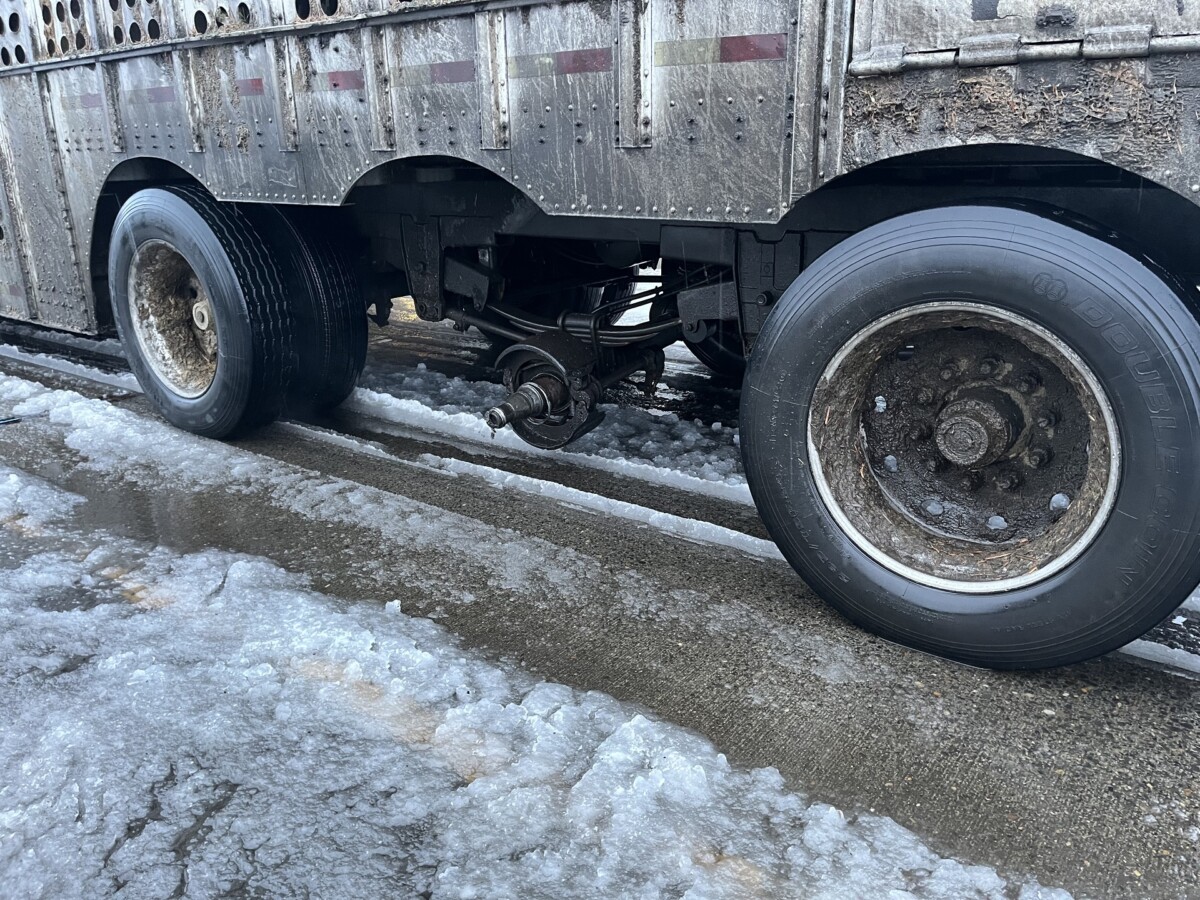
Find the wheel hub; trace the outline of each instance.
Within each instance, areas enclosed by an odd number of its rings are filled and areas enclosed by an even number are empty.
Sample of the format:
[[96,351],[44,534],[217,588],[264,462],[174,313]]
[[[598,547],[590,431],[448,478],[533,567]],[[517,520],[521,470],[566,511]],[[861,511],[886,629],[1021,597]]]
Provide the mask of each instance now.
[[192,316],[195,326],[202,331],[208,331],[211,326],[211,308],[208,300],[202,300],[195,303],[192,308]]
[[972,396],[965,396],[946,405],[937,418],[935,437],[937,449],[948,462],[961,467],[979,468],[994,463],[1009,452],[1023,427],[1020,411],[1012,401],[1001,392],[993,390],[983,390]]
[[911,307],[884,318],[852,338],[828,366],[813,396],[809,421],[809,458],[822,500],[849,537],[876,560],[911,580],[946,589],[977,593],[1011,589],[1045,579],[1079,555],[1102,526],[1115,499],[1120,457],[1114,416],[1098,382],[1075,353],[1034,322],[983,304],[946,302]]
[[187,260],[173,245],[161,240],[153,240],[138,246],[130,265],[128,287],[132,328],[145,360],[160,380],[176,395],[189,399],[200,397],[209,389],[216,375],[219,326],[205,288]]

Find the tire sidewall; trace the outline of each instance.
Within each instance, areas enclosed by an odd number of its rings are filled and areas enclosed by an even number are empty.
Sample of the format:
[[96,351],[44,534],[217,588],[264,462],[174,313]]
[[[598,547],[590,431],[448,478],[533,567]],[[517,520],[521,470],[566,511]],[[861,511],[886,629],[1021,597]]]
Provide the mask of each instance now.
[[[114,317],[119,335],[139,384],[174,425],[199,434],[222,434],[228,432],[234,422],[240,420],[250,399],[252,381],[250,360],[254,358],[250,319],[244,294],[233,267],[220,242],[206,221],[184,198],[167,190],[149,189],[138,193],[123,206],[114,225],[109,261],[109,280]],[[213,382],[205,392],[196,398],[185,398],[172,389],[143,357],[141,346],[133,326],[128,285],[130,270],[138,248],[151,241],[165,241],[184,257],[193,270],[208,296],[217,330],[217,364]]]
[[[1027,213],[1000,209],[982,211],[978,207],[913,214],[860,233],[798,278],[774,309],[752,357],[743,398],[743,453],[751,489],[773,536],[790,562],[848,617],[897,640],[964,659],[1002,665],[1050,664],[1084,658],[1132,640],[1176,608],[1197,580],[1198,460],[1196,325],[1175,293],[1133,258],[1085,235]],[[989,595],[959,594],[915,584],[885,568],[859,549],[838,527],[819,496],[807,460],[807,411],[817,382],[833,355],[863,327],[896,309],[938,300],[986,303],[1030,319],[1055,334],[1084,359],[1108,395],[1116,419],[1122,450],[1120,483],[1113,511],[1091,545],[1066,569],[1028,588]]]

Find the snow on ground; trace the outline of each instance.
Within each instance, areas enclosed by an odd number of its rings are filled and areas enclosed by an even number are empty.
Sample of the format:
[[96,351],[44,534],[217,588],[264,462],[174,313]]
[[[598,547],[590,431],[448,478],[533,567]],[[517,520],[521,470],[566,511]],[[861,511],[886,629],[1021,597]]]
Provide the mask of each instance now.
[[43,367],[66,374],[77,376],[123,390],[141,392],[140,385],[132,372],[108,372],[55,355],[27,351],[18,347],[0,344],[0,356],[21,362]]
[[[895,821],[874,815],[850,816],[786,790],[777,771],[733,768],[708,741],[600,694],[542,682],[465,650],[439,625],[403,614],[398,605],[346,604],[313,592],[304,579],[261,559],[212,551],[184,555],[74,526],[71,512],[81,501],[18,471],[0,469],[0,751],[0,879],[10,897],[323,896],[548,897],[981,897],[1062,898],[1034,884],[1008,885],[992,870],[938,857]],[[10,399],[20,390],[8,378],[1,386]]]
[[[562,450],[550,451],[555,457],[636,478],[702,492],[727,499],[748,503],[752,502],[741,467],[737,429],[720,423],[706,424],[699,419],[688,420],[671,413],[601,403],[605,418],[599,427]],[[547,453],[531,447],[509,429],[492,432],[482,420],[482,411],[501,402],[507,394],[502,385],[448,377],[419,364],[414,367],[369,366],[346,405],[351,410],[402,425],[429,430],[483,444],[493,444],[525,453]]]
[[421,454],[420,463],[445,472],[479,478],[502,490],[512,490],[556,500],[571,507],[620,518],[689,540],[732,548],[760,558],[783,561],[784,557],[773,542],[703,520],[687,518],[566,486],[554,481],[539,479],[461,460],[441,457],[431,454]]
[[[574,549],[481,522],[383,490],[294,467],[217,442],[194,438],[155,419],[67,391],[53,391],[15,377],[0,376],[0,411],[23,416],[40,416],[64,433],[65,444],[80,455],[83,469],[156,489],[240,494],[313,521],[352,526],[371,541],[402,548],[413,563],[403,574],[391,573],[396,581],[449,602],[474,603],[475,595],[461,586],[473,582],[525,602],[557,608],[588,607],[600,596],[632,618],[684,621],[708,634],[723,637],[734,632],[750,635],[766,656],[785,668],[812,674],[832,683],[873,679],[887,673],[879,659],[860,657],[844,646],[806,630],[782,629],[778,620],[760,616],[740,596],[714,596],[702,590],[662,584],[637,570],[610,571],[595,558]],[[422,553],[434,558],[434,565],[422,565]],[[461,551],[470,546],[469,560]]]

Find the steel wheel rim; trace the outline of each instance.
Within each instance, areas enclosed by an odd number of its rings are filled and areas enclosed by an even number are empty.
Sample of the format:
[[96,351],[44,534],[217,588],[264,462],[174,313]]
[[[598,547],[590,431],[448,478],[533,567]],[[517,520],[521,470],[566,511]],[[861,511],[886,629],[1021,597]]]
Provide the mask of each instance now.
[[197,399],[210,388],[215,378],[217,365],[217,324],[206,289],[187,259],[169,242],[153,239],[138,246],[130,265],[127,286],[131,324],[142,357],[160,380],[173,392],[186,399]]
[[[895,574],[932,588],[975,595],[1011,591],[1044,581],[1069,566],[1092,544],[1112,512],[1120,480],[1120,438],[1111,404],[1098,380],[1081,358],[1057,336],[1027,318],[990,305],[964,302],[935,302],[912,306],[881,318],[854,335],[829,362],[817,383],[807,425],[807,456],[819,496],[835,522],[860,550]],[[890,353],[900,358],[918,336],[933,345],[941,332],[991,332],[990,346],[1003,346],[1020,359],[1020,347],[1043,361],[1050,381],[1021,395],[1027,376],[1003,362],[994,376],[968,371],[931,403],[928,427],[916,421],[904,454],[881,456],[875,434],[895,435],[867,419],[874,412],[884,419],[888,398],[878,395],[873,409],[867,395],[890,364]],[[1069,473],[1070,489],[1043,496],[1007,486],[1008,473],[1019,467],[1046,470],[1033,480],[1039,488],[1051,476],[1055,457],[1051,446],[1059,425],[1033,410],[1060,381],[1075,389],[1074,402],[1087,421],[1063,430],[1062,470]],[[923,458],[930,469],[917,480],[917,490],[950,476],[960,479],[958,492],[918,509],[896,492]],[[1010,445],[999,459],[989,462],[1010,410],[1009,399],[1020,414],[1020,423],[1009,423]],[[973,523],[987,505],[998,505],[972,532],[943,527],[942,516],[951,509],[948,521]],[[1013,526],[996,499],[999,491],[1012,491],[1021,516]],[[911,395],[894,398],[897,423],[923,399],[916,386]],[[1003,475],[982,490],[967,486],[992,467]],[[982,441],[986,452],[974,462],[954,462],[945,456],[972,458]],[[931,453],[949,470],[946,477],[934,469]],[[978,509],[959,501],[975,491]],[[1039,517],[1029,514],[1041,502],[1048,507]],[[910,450],[924,440],[937,450]],[[1005,527],[992,528],[994,515]]]

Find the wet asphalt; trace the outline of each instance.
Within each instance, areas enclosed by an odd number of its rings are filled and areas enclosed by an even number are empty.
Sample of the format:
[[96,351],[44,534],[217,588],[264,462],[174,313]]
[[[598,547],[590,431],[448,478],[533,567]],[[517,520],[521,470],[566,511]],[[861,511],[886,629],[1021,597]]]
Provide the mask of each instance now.
[[[517,590],[470,546],[409,545],[390,536],[388,521],[321,522],[277,500],[269,491],[190,490],[86,470],[53,421],[35,419],[0,428],[0,460],[86,496],[81,523],[186,552],[211,547],[265,556],[312,579],[314,587],[354,602],[381,604],[397,598],[407,612],[435,617],[473,646],[555,681],[611,694],[706,735],[737,764],[776,766],[793,789],[846,809],[884,813],[911,828],[941,852],[1096,897],[1200,897],[1200,682],[1119,654],[1050,673],[1019,674],[979,671],[890,645],[849,625],[822,605],[786,565],[688,541],[570,506],[340,447],[291,426],[277,424],[237,444],[248,452],[456,513],[547,548],[547,559],[568,558],[573,569],[533,590]],[[317,424],[368,440],[403,461],[425,454],[464,458],[762,535],[762,528],[748,507],[514,453],[497,454],[343,414]],[[486,354],[480,346],[457,344],[443,331],[415,328],[376,338],[371,354],[474,378],[487,373]],[[731,420],[730,389],[685,366],[671,372],[667,397],[683,413]],[[93,396],[106,396],[139,415],[152,415],[143,398],[0,360],[1,370]],[[413,587],[416,571],[437,573],[436,589]]]

